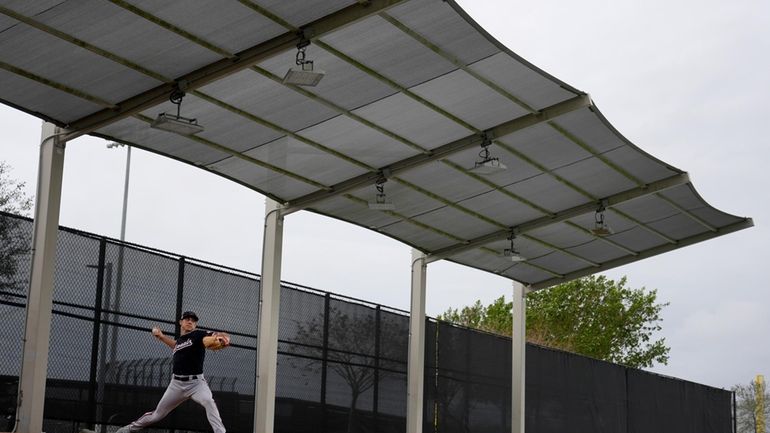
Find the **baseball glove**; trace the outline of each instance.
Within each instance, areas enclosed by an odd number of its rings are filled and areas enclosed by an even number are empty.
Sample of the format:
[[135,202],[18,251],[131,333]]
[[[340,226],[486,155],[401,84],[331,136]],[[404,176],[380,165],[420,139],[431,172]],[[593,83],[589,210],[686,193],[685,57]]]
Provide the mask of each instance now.
[[209,346],[208,349],[214,351],[222,350],[230,345],[230,337],[228,333],[222,332],[216,332],[211,335],[216,338],[215,339],[216,344]]

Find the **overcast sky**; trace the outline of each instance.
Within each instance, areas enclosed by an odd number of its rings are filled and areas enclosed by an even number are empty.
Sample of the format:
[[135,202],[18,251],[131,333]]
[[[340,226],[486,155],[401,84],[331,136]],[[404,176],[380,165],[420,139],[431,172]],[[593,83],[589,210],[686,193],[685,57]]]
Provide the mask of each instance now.
[[[753,217],[756,227],[607,272],[612,279],[627,275],[632,287],[657,288],[659,301],[671,303],[664,311],[663,334],[671,348],[669,366],[657,366],[653,371],[719,387],[748,382],[757,374],[770,374],[770,294],[763,270],[770,258],[770,232],[765,225],[770,212],[765,188],[770,184],[767,126],[770,122],[770,3],[766,0],[645,0],[610,0],[514,2],[507,0],[462,0],[458,3],[498,40],[529,61],[567,83],[590,94],[600,110],[619,131],[646,152],[689,173],[698,193],[713,206],[732,214]],[[133,153],[126,240],[255,272],[260,270],[264,197],[210,173],[135,149]],[[409,309],[410,248],[376,233],[302,211],[286,218],[282,279],[403,309]],[[60,224],[114,237],[119,235],[125,148],[108,150],[103,140],[84,136],[67,145]],[[460,307],[481,299],[485,304],[512,291],[509,280],[441,261],[428,267],[427,313],[434,316],[451,307]],[[34,194],[41,120],[0,105],[0,158],[14,167],[11,176],[26,182],[30,194]]]

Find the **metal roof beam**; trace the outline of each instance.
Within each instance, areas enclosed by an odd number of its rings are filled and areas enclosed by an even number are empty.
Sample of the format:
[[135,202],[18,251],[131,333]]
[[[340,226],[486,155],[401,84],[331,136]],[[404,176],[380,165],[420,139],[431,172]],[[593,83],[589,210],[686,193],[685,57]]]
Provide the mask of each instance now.
[[[141,144],[123,139],[119,139],[94,132],[93,136],[109,141],[114,141],[161,156],[165,158],[169,158],[175,161],[193,166],[200,169],[205,170],[222,177],[243,187],[257,192],[277,201],[281,199],[268,192],[258,189],[253,185],[249,184],[242,180],[216,170],[209,165],[196,165],[192,162],[178,157],[162,153],[158,150]],[[222,146],[211,142],[203,142],[199,141],[199,143],[208,145],[213,148],[218,149]],[[276,171],[280,173],[280,168],[273,166],[263,165],[258,164],[267,169]],[[149,119],[140,115],[135,115],[136,119],[146,122]],[[297,178],[298,175],[291,173],[287,173],[286,176]],[[312,184],[314,181],[310,180],[306,182]],[[306,180],[298,179],[297,180],[305,181]],[[224,159],[229,159],[229,156]]]
[[[464,240],[457,236],[419,221],[406,215],[393,210],[382,210],[381,212],[401,220],[392,224],[395,224],[403,222],[408,223],[420,228],[455,241],[461,242]],[[363,206],[367,206],[367,201],[361,198],[348,194],[344,194],[343,197],[355,203],[357,203]],[[403,240],[401,241],[414,248],[420,249],[418,245],[411,244]],[[380,233],[384,233],[380,230],[385,226],[378,228],[374,230]],[[292,210],[286,210],[287,214]],[[332,215],[326,215],[334,218]]]
[[253,66],[251,69],[257,73],[308,98],[320,103],[325,106],[360,123],[381,133],[413,149],[422,153],[430,153],[430,151],[415,143],[360,116],[336,104],[331,101],[316,94],[300,86],[284,83],[282,78],[258,66]]
[[[531,112],[535,110],[522,100],[495,83],[475,71],[450,53],[436,45],[425,36],[412,29],[387,13],[382,11],[379,16],[426,47],[430,49],[445,59],[483,83],[502,96],[510,100],[526,110]],[[561,126],[553,122],[548,122],[548,125],[573,142],[600,160],[609,167],[640,186],[645,183],[639,179],[584,142]],[[585,193],[582,190],[577,192]],[[547,172],[544,168],[542,171]]]
[[115,5],[124,9],[142,18],[155,24],[188,40],[217,54],[227,58],[235,59],[237,55],[229,52],[226,50],[216,46],[208,41],[175,25],[132,4],[124,0],[107,0]]
[[666,244],[649,249],[641,252],[636,256],[627,256],[606,262],[600,265],[598,269],[593,267],[587,268],[564,275],[563,278],[555,278],[543,281],[532,285],[533,289],[537,290],[547,288],[574,279],[606,270],[644,259],[713,238],[717,236],[728,234],[733,232],[752,227],[753,223],[752,218],[746,218],[738,222],[721,228],[714,232],[709,231],[680,240],[674,245],[670,244]]
[[[529,105],[499,86],[474,71],[458,59],[432,42],[426,37],[420,34],[385,12],[382,12],[378,15],[420,43],[483,83],[503,96],[529,111],[533,110]],[[638,185],[642,186],[643,182],[596,150],[561,126],[553,122],[548,122],[548,125],[573,142],[600,160],[606,165]],[[671,201],[667,200],[673,206],[692,219],[713,232],[715,228],[686,210],[676,205]],[[553,175],[560,181],[564,182],[560,177]],[[583,190],[578,190],[579,193],[587,194]],[[549,171],[539,167],[544,173]],[[506,150],[510,150],[506,145]]]
[[[295,47],[304,36],[294,31],[290,31],[240,52],[231,58],[225,58],[176,78],[177,82],[186,81],[187,89],[192,90],[245,69],[263,60]],[[120,102],[115,109],[104,109],[70,123],[66,128],[71,131],[64,140],[70,140],[135,114],[165,101],[177,85],[174,83],[166,83]],[[366,5],[357,3],[321,18],[303,27],[312,32],[312,39],[318,38],[334,30],[378,13],[399,3],[404,0],[371,0]]]
[[[603,152],[599,152],[583,140],[563,127],[554,122],[549,122],[548,125],[563,136],[589,153],[598,159],[608,167],[638,185],[643,185],[644,183],[641,179],[631,174],[628,170],[624,169],[618,164],[609,159]],[[615,133],[621,138],[620,133]],[[602,117],[597,114],[600,119]]]
[[610,208],[606,209],[621,217],[637,225],[642,229],[646,231],[651,234],[656,236],[670,244],[675,244],[678,242],[671,237],[651,227],[630,215],[615,208]]
[[140,65],[116,54],[98,47],[83,40],[58,30],[32,18],[18,13],[6,7],[0,6],[0,13],[45,33],[92,52],[98,55],[113,61],[162,82],[174,81],[160,74],[143,67]]
[[[498,141],[497,145],[533,167],[581,195],[593,201],[597,201],[600,199],[594,196],[587,191],[555,173],[551,170],[519,151],[503,143]],[[669,243],[675,244],[676,241],[662,233],[654,229],[625,213],[617,209],[608,209],[613,212],[630,221],[638,225],[645,230]],[[543,213],[543,209],[531,203],[523,201],[520,197],[510,194],[503,186],[497,185],[489,181],[482,180],[481,176],[475,175],[467,170],[456,166],[454,167],[465,174],[496,188],[500,191],[525,204]],[[639,188],[644,188],[645,184],[639,180],[631,179],[637,184]],[[547,122],[552,126],[555,122]]]
[[[487,136],[494,137],[503,136],[546,121],[581,108],[592,105],[589,95],[581,95],[546,108],[536,113],[527,114],[484,131]],[[474,134],[433,149],[430,153],[416,155],[380,168],[380,172],[388,172],[391,176],[447,157],[455,153],[474,147],[482,141],[483,136]],[[287,202],[287,208],[296,210],[308,207],[312,204],[374,182],[380,176],[379,172],[372,172],[355,177],[331,186],[329,191],[317,191]]]
[[[107,110],[117,108],[117,106],[105,100],[81,90],[72,87],[62,83],[49,79],[13,65],[0,61],[0,68],[14,74],[36,82],[87,101],[99,106],[106,107]],[[68,141],[68,139],[63,141]]]
[[[507,276],[504,273],[517,266],[525,266],[540,270],[551,275],[556,278],[563,278],[564,275],[549,269],[541,265],[539,265],[526,261],[521,262],[513,262],[506,266],[500,269],[490,271],[495,274],[500,275],[506,278],[511,278]],[[499,251],[496,251],[485,247],[481,247],[480,250],[490,255],[499,257],[500,255]],[[465,266],[469,265],[457,262],[450,259],[447,261],[451,261]]]
[[316,40],[314,44],[372,77],[398,91],[415,101],[434,111],[444,117],[469,130],[479,133],[482,132],[477,128],[464,120],[444,109],[422,97],[393,80],[383,75],[374,69],[367,66],[348,55],[320,40]]
[[690,211],[679,205],[672,200],[665,196],[660,194],[656,194],[656,198],[657,197],[661,199],[667,203],[672,207],[702,226],[712,232],[717,232],[718,229],[701,218],[700,218],[695,215]]
[[365,170],[374,171],[374,168],[343,153],[330,148],[298,134],[279,125],[245,111],[200,91],[192,91],[191,94],[203,100],[240,116],[255,123],[283,134],[318,150],[331,155]]
[[443,58],[452,63],[457,67],[513,102],[528,112],[535,112],[536,109],[504,89],[503,88],[472,69],[466,64],[445,50],[444,50],[424,36],[403,23],[394,17],[382,11],[379,16],[394,26]]
[[[291,178],[298,181],[302,182],[317,188],[327,188],[321,183],[293,172],[261,160],[249,156],[207,139],[193,135],[188,136],[182,136],[187,139],[191,140],[223,153],[254,165]],[[153,119],[140,114],[133,116],[133,117],[148,124],[152,123]],[[208,164],[195,166],[201,167],[214,172],[219,172],[211,166],[217,162]],[[260,190],[260,193],[266,194]]]
[[564,248],[559,247],[553,244],[531,236],[525,234],[520,236],[530,241],[530,242],[537,243],[553,251],[557,251],[563,254],[571,257],[575,259],[583,262],[595,268],[599,268],[600,264],[596,262],[590,260],[577,254],[571,252]]
[[[89,43],[4,7],[0,6],[0,14],[8,16],[43,32],[80,47],[162,82],[174,82],[171,79],[110,52],[97,47]],[[252,115],[248,114],[197,90],[190,93],[209,102],[241,115],[261,125],[278,131],[314,147],[369,170],[372,168],[285,129]],[[84,92],[36,75],[0,61],[0,68],[88,101],[109,108],[117,108],[116,105]],[[326,186],[292,172],[248,156],[221,145],[199,137],[182,135],[183,137],[196,141],[250,163],[268,169],[322,189]],[[151,123],[152,119],[148,119],[140,114],[135,114],[134,117],[147,123]],[[173,31],[175,27],[169,24],[163,26]],[[134,147],[142,147],[132,142]],[[274,77],[279,82],[280,78]],[[206,169],[212,170],[207,165]],[[264,194],[269,195],[265,192],[259,191]],[[138,14],[144,17],[145,14]]]
[[[469,241],[440,249],[433,252],[428,256],[428,261],[437,261],[467,250],[473,249],[485,244],[507,238],[513,230],[517,234],[528,232],[545,226],[557,223],[588,213],[596,211],[599,203],[591,202],[530,221],[505,230],[500,230],[481,236]],[[689,182],[689,177],[685,172],[636,188],[631,189],[605,198],[600,201],[606,208],[637,198]]]
[[566,221],[565,224],[575,229],[576,230],[593,237],[598,240],[602,242],[612,246],[623,251],[629,255],[638,256],[638,252],[622,245],[605,237],[594,235],[591,231],[584,228],[570,221]]
[[[459,205],[410,183],[400,179],[396,178],[403,185],[442,203],[447,206],[481,220],[491,225],[503,228],[507,233],[509,229],[502,224],[472,210]],[[434,227],[393,211],[382,211],[388,214],[402,219],[399,221],[376,228],[377,232],[381,232],[383,228],[400,223],[405,221],[449,238],[462,244],[468,241],[438,229]],[[575,259],[596,267],[600,266],[599,264],[572,252],[564,248],[559,247],[532,236],[524,235],[529,241],[543,245],[551,250],[558,251]],[[541,267],[540,269],[550,273],[556,277],[561,275]],[[495,254],[500,254],[490,249],[484,249]],[[346,197],[350,198],[354,196],[346,194]],[[360,202],[365,204],[364,200],[359,198]],[[416,247],[414,247],[422,251],[424,250]]]
[[[86,42],[8,9],[0,6],[0,13],[9,16],[35,28],[70,43],[77,45],[122,65],[162,82],[173,83],[172,80],[126,59],[92,45]],[[370,171],[375,171],[372,167],[279,126],[238,109],[215,98],[199,91],[190,91],[191,94],[242,116],[254,122],[272,129],[325,152]],[[31,73],[0,61],[0,68],[72,95],[107,108],[115,109],[119,107],[97,97]],[[341,112],[364,123],[365,120],[327,102],[327,106],[331,106]],[[422,152],[427,152],[420,147],[390,133],[392,137],[400,140]],[[265,70],[263,75],[280,83],[283,81]],[[257,160],[247,157],[241,157],[247,161],[268,168],[269,164],[259,164]],[[366,125],[385,133],[386,131],[370,122]],[[217,145],[230,154],[234,153],[231,149]],[[300,92],[307,92],[295,86],[286,85]],[[278,171],[284,174],[297,178],[296,174]],[[255,71],[262,73],[262,70],[254,66]],[[312,95],[308,91],[305,96]],[[139,15],[144,17],[144,13]]]

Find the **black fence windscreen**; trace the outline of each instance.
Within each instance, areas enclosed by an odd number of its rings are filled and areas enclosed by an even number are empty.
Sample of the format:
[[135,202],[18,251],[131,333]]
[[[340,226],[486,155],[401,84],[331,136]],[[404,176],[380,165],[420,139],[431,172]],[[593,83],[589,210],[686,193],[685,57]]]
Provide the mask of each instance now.
[[[148,333],[155,325],[171,336],[179,332],[176,320],[185,309],[198,312],[200,328],[230,332],[233,346],[227,350],[207,353],[204,370],[228,432],[252,432],[253,424],[259,289],[259,276],[165,252],[64,228],[59,231],[45,409],[44,431],[74,433],[85,427],[108,433],[153,409],[167,386],[171,373],[171,352]],[[353,432],[394,433],[406,430],[407,365],[409,322],[406,312],[301,286],[283,283],[281,294],[275,422],[276,433]],[[732,431],[732,393],[528,344],[526,380],[526,431],[540,433],[572,432],[653,433],[727,433]],[[502,432],[511,430],[511,340],[428,319],[425,356],[423,432],[428,433]],[[10,431],[13,425],[22,352],[26,294],[30,269],[31,220],[0,213],[0,314],[5,319],[0,334],[5,349],[0,356],[0,431]],[[188,401],[170,413],[153,431],[210,431],[203,409]]]

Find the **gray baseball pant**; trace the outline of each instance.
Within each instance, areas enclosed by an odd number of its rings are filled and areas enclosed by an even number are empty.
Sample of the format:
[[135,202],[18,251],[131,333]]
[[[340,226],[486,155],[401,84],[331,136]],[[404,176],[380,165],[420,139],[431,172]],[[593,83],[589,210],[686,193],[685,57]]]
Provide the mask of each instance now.
[[159,403],[154,411],[145,413],[143,416],[130,424],[130,431],[134,432],[161,421],[169,412],[188,399],[191,399],[205,408],[208,420],[214,432],[215,433],[225,433],[226,431],[222,421],[211,391],[206,381],[201,374],[198,379],[183,381],[172,379]]

